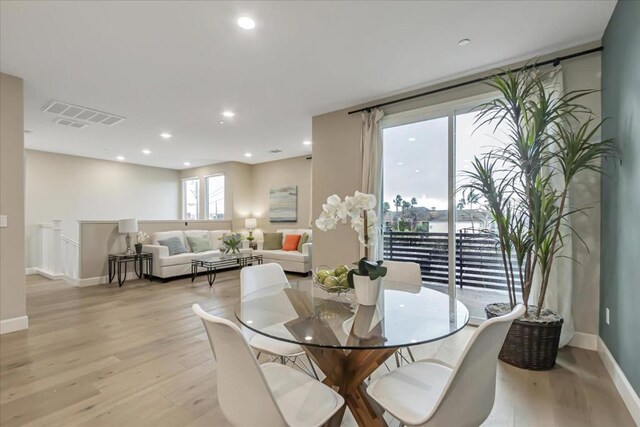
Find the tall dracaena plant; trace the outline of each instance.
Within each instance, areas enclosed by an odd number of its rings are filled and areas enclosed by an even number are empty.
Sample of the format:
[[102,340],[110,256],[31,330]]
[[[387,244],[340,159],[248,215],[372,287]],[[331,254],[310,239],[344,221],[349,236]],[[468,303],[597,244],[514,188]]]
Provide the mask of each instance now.
[[469,181],[461,188],[474,189],[482,194],[495,223],[497,241],[501,252],[511,307],[517,303],[517,289],[521,292],[523,304],[528,305],[536,274],[540,274],[540,291],[537,303],[537,317],[542,309],[554,259],[563,245],[563,220],[577,211],[566,206],[570,184],[578,173],[588,170],[600,172],[600,158],[614,153],[612,140],[601,141],[594,139],[602,123],[595,122],[593,112],[576,101],[595,91],[581,90],[560,94],[545,86],[546,75],[531,67],[516,73],[508,71],[503,75],[493,77],[488,84],[500,93],[499,97],[480,106],[475,124],[477,128],[487,124],[503,130],[502,145],[475,158],[466,174]]

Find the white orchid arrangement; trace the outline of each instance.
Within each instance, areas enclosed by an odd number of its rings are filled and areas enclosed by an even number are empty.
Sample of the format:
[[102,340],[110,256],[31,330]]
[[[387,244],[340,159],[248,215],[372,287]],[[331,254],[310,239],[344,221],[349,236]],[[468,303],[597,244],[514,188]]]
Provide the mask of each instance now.
[[139,231],[137,234],[137,242],[139,243],[143,243],[148,240],[150,236],[146,233],[143,231]]
[[335,229],[339,221],[344,224],[350,219],[352,229],[358,234],[359,241],[365,248],[365,258],[368,258],[368,250],[375,242],[377,234],[375,231],[378,223],[378,217],[375,210],[376,206],[376,197],[371,194],[367,194],[356,191],[354,196],[346,196],[343,202],[340,197],[335,194],[327,198],[327,203],[323,205],[323,210],[315,223],[318,228],[323,231]]

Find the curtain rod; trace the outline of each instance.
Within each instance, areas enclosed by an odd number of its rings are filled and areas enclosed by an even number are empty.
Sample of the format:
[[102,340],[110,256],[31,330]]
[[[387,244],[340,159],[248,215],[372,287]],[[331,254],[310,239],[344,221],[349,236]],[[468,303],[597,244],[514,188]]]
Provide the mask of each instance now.
[[[495,76],[502,76],[508,73],[506,71],[500,73],[488,75],[488,76],[477,78],[455,84],[432,90],[393,100],[377,104],[348,112],[349,115],[365,111],[370,111],[373,109],[407,101],[426,96],[450,90],[485,81]],[[543,66],[551,64],[555,67],[559,65],[562,61],[595,53],[603,50],[602,46],[598,47],[571,54],[554,58],[549,60],[524,66],[510,71],[515,72]]]

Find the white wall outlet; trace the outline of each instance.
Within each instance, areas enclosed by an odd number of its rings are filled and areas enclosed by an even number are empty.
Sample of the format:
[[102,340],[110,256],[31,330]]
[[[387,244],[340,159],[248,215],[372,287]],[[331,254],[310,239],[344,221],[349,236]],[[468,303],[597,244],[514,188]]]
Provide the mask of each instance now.
[[7,227],[7,215],[0,215],[0,227],[5,228]]
[[605,321],[608,326],[610,323],[610,311],[608,307],[606,308],[605,309]]

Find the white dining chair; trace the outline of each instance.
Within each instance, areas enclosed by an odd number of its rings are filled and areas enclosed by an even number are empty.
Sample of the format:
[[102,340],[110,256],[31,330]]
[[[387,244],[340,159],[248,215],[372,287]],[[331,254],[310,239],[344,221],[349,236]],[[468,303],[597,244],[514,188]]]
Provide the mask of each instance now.
[[218,401],[223,414],[230,423],[237,426],[322,426],[344,405],[344,399],[331,388],[291,367],[273,363],[259,364],[241,330],[233,322],[208,314],[197,304],[193,304],[192,309],[203,321],[217,365],[216,373]]
[[[287,342],[278,340],[259,334],[255,334],[249,340],[250,346],[256,350],[258,359],[262,353],[269,355],[273,359],[268,361],[279,360],[281,364],[285,364],[289,361],[302,370],[318,379],[318,376],[312,361],[307,353],[297,344]],[[276,263],[269,263],[260,265],[244,267],[241,271],[240,278],[241,298],[251,298],[251,294],[267,287],[280,285],[288,283],[286,275],[280,265]],[[268,333],[270,328],[274,331],[274,335],[279,336],[286,332],[284,325],[280,323],[277,323],[263,330]],[[304,357],[308,360],[309,367],[305,362],[300,359]],[[279,308],[284,310],[293,308],[289,306]]]
[[[405,262],[385,260],[383,264],[387,269],[387,273],[385,277],[385,288],[390,289],[399,290],[404,292],[419,293],[422,287],[422,277],[420,265],[414,262]],[[395,354],[397,368],[401,365],[402,361],[409,362],[405,356],[404,351],[406,350],[409,358],[411,362],[416,362],[413,353],[410,347],[405,347],[397,350]]]
[[522,305],[517,305],[509,314],[487,320],[479,326],[464,350],[456,367],[434,359],[423,360],[403,366],[384,376],[371,382],[367,388],[367,393],[380,405],[403,424],[413,426],[437,426],[476,427],[483,423],[491,412],[494,404],[498,355],[513,321],[524,314],[526,308]]

